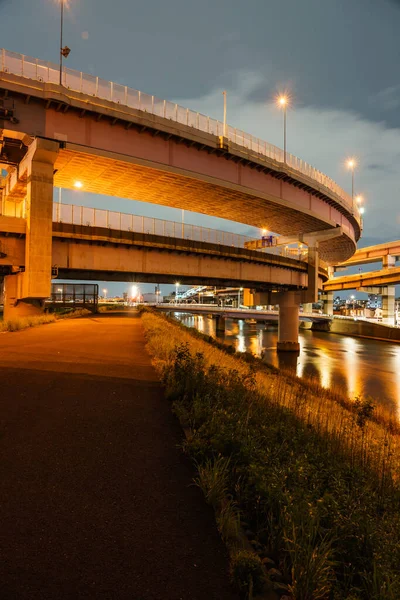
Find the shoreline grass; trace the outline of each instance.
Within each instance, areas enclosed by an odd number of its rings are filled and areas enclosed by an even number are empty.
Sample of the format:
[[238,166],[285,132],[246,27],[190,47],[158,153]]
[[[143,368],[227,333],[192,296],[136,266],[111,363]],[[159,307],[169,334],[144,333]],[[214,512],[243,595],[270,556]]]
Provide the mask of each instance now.
[[60,320],[71,318],[76,318],[91,315],[91,311],[84,309],[79,309],[60,314],[53,314],[46,313],[42,315],[24,317],[12,319],[0,322],[0,333],[13,332],[24,330],[42,325],[56,322]]
[[268,570],[275,586],[285,590],[296,600],[399,600],[400,592],[400,439],[396,427],[392,430],[374,416],[374,405],[368,401],[344,404],[324,390],[281,372],[263,367],[251,359],[243,360],[162,316],[144,312],[142,320],[146,333],[148,349],[165,384],[167,394],[182,425],[191,430],[183,446],[198,468],[197,482],[214,508],[219,529],[231,552],[233,570],[240,579],[243,597],[250,597],[261,585],[259,567],[247,557],[236,559],[243,550],[236,533],[239,519],[260,558],[274,563],[277,568]]

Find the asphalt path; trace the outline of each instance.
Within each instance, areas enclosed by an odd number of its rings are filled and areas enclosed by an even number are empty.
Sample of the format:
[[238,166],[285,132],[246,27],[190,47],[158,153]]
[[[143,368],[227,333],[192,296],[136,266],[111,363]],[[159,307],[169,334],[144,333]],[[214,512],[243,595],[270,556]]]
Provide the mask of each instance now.
[[19,332],[0,334],[0,600],[128,599],[133,600],[236,600],[228,582],[226,553],[217,532],[212,511],[205,503],[200,490],[191,484],[194,473],[192,467],[179,448],[182,432],[166,401],[147,352],[140,320],[135,314],[120,314],[65,321]]

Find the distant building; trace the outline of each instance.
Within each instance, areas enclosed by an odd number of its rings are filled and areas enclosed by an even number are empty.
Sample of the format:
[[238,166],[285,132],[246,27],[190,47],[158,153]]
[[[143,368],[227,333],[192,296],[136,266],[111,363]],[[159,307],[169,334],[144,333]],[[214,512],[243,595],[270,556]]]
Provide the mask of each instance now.
[[164,300],[163,296],[159,294],[153,293],[144,293],[142,296],[142,302],[147,303],[162,303]]

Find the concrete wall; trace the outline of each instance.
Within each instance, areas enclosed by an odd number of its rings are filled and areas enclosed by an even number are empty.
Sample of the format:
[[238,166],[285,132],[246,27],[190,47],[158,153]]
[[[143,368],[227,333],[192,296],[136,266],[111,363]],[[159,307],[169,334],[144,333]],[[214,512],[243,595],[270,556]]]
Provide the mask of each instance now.
[[378,323],[374,323],[363,321],[353,321],[342,319],[333,319],[332,321],[323,323],[314,322],[311,328],[315,331],[325,331],[350,336],[377,339],[400,342],[400,328],[392,328]]

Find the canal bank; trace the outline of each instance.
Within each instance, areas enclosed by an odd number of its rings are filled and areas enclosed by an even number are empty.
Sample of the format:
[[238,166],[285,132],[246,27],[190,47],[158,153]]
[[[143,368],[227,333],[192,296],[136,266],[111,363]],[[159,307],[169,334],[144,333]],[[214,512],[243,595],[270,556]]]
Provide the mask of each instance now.
[[[144,313],[143,318],[149,350],[164,380],[169,398],[182,424],[193,432],[184,443],[185,450],[194,461],[199,471],[198,483],[215,509],[217,520],[226,517],[227,497],[234,522],[239,518],[256,551],[270,566],[272,561],[281,570],[269,569],[268,575],[278,575],[293,597],[315,598],[334,597],[338,600],[382,598],[397,600],[400,594],[398,528],[399,510],[397,484],[388,471],[389,453],[393,475],[399,467],[399,437],[387,421],[375,420],[373,406],[368,402],[344,403],[333,394],[317,386],[271,368],[248,355],[232,354],[226,347],[159,315]],[[234,534],[230,552],[236,553]],[[298,595],[297,590],[304,590],[307,595]]]
[[383,341],[388,341],[396,343],[400,343],[400,328],[370,321],[341,318],[334,318],[334,320],[322,322],[314,322],[312,325],[312,331],[321,331],[343,335]]

